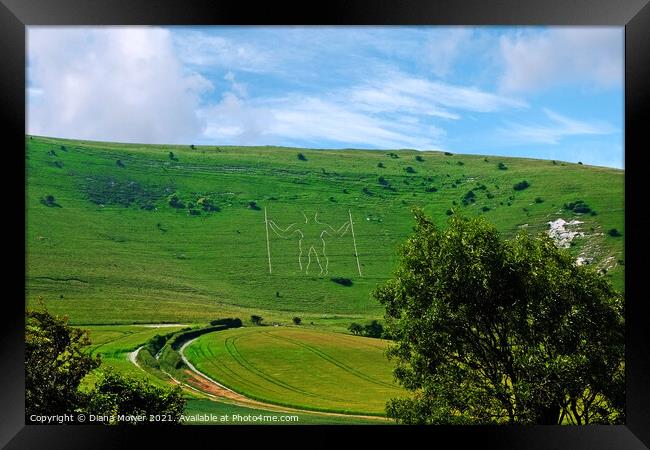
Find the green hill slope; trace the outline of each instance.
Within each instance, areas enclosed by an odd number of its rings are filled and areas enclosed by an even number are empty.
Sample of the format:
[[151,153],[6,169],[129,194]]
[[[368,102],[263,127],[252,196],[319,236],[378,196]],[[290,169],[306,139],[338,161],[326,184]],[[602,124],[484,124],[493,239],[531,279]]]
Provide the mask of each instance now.
[[[316,150],[268,147],[191,147],[85,142],[27,136],[26,245],[27,269],[26,292],[29,303],[41,298],[52,312],[68,314],[73,323],[86,324],[208,320],[224,314],[241,316],[261,312],[267,320],[289,321],[294,314],[319,323],[348,324],[351,317],[379,317],[383,310],[370,296],[371,289],[390,275],[397,262],[397,248],[413,227],[410,206],[419,205],[442,226],[451,208],[467,215],[483,214],[508,236],[522,227],[534,232],[547,231],[549,221],[560,219],[581,221],[571,229],[584,235],[574,238],[570,250],[603,270],[620,290],[623,286],[623,252],[625,236],[609,236],[608,229],[624,230],[624,171],[550,161],[408,151]],[[513,185],[524,181],[530,186],[518,191]]]

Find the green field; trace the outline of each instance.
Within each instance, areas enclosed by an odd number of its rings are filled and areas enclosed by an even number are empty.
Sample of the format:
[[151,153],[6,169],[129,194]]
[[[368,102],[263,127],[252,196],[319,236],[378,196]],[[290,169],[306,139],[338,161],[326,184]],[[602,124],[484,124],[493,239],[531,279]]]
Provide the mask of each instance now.
[[[29,307],[42,301],[52,313],[69,316],[71,324],[90,329],[94,352],[101,354],[105,366],[162,384],[167,382],[132,365],[126,356],[153,336],[174,330],[147,328],[144,324],[206,324],[215,318],[240,317],[246,324],[251,314],[263,315],[265,324],[284,327],[249,327],[204,335],[186,350],[197,366],[237,391],[266,401],[314,409],[382,414],[386,399],[402,392],[392,384],[391,366],[381,351],[385,342],[346,335],[349,324],[383,318],[382,308],[370,293],[396,269],[399,246],[413,230],[412,206],[419,206],[442,227],[452,209],[467,216],[484,214],[507,238],[522,229],[545,233],[551,220],[580,221],[569,249],[575,257],[587,258],[622,291],[624,276],[624,171],[555,161],[414,151],[324,150],[266,147],[144,145],[78,141],[26,136],[26,299]],[[288,327],[294,315],[302,318],[302,329]],[[513,185],[526,180],[530,186],[518,191]],[[607,231],[616,228],[623,236],[611,236]],[[233,356],[235,347],[245,359]]]
[[383,414],[386,400],[407,394],[393,382],[391,365],[387,363],[385,355],[386,341],[348,335],[285,327],[255,327],[236,329],[203,335],[189,345],[184,353],[196,368],[226,386],[249,397],[271,403],[300,408],[359,414]]

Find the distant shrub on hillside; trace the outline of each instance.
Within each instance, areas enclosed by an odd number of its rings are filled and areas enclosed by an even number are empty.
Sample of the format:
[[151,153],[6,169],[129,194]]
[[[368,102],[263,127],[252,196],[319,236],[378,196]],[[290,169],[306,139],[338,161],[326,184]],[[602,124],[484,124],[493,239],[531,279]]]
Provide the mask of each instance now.
[[242,322],[241,319],[237,318],[225,318],[221,319],[212,320],[209,324],[213,326],[220,325],[225,325],[232,328],[237,328],[242,326]]
[[193,144],[191,144],[190,147],[191,149],[195,149],[195,145]]
[[437,192],[438,190],[437,188],[433,186],[430,186],[425,189],[426,192],[434,193],[432,192]]
[[363,331],[363,326],[355,322],[352,322],[348,328],[348,329],[352,334],[357,335],[361,335]]
[[347,278],[339,277],[332,277],[331,280],[332,281],[338,284],[345,286],[352,286],[353,283],[351,279]]
[[249,201],[248,204],[248,208],[254,210],[261,210],[261,208],[259,207],[255,201]]
[[297,156],[298,159],[302,161],[307,161],[307,159],[304,155],[303,153],[298,153]]
[[123,168],[126,166],[123,163],[119,158],[116,162],[116,165],[119,167]]
[[363,193],[369,196],[373,196],[375,194],[371,191],[366,187],[365,186],[362,190]]
[[363,329],[363,335],[367,337],[376,338],[381,338],[384,330],[382,325],[380,324],[378,320],[372,320],[369,324],[365,325]]
[[261,325],[263,320],[263,317],[258,315],[251,315],[250,318],[251,322],[255,325]]
[[537,204],[543,203],[544,200],[540,197],[536,197],[534,201],[536,202],[534,203],[539,203]]
[[499,170],[507,170],[508,168],[506,164],[502,162],[500,162],[497,167],[498,167]]
[[301,325],[301,318],[296,316],[292,318],[292,321],[294,325]]
[[48,207],[62,207],[56,201],[55,197],[52,195],[46,195],[45,197],[41,198],[40,202],[44,205]]
[[454,214],[452,210],[451,209],[447,209],[446,211],[446,215],[449,216],[453,215]]
[[613,237],[619,237],[623,235],[615,228],[611,228],[613,229],[608,230],[607,234]]
[[378,168],[385,168],[385,165],[381,162],[380,161],[377,165]]
[[480,209],[484,212],[490,211],[491,208],[487,206],[484,206]]
[[457,165],[462,166],[464,165],[464,162],[462,161],[457,161]]
[[416,172],[414,168],[410,166],[407,166],[405,169],[406,172],[409,173],[414,173]]
[[171,150],[168,154],[169,159],[174,161],[178,161],[177,157],[175,155]]
[[593,211],[592,210],[583,200],[576,200],[578,201],[566,203],[564,206],[565,208],[574,212],[574,213],[585,214]]
[[395,159],[399,159],[399,155],[395,153],[392,152],[388,154],[391,157],[389,158]]
[[385,186],[389,185],[389,182],[382,176],[381,175],[378,179],[379,184]]
[[422,162],[424,161],[424,158],[420,155],[416,155],[415,159],[417,160],[415,161]]
[[517,183],[513,185],[513,189],[517,191],[520,191],[525,189],[529,187],[531,185],[525,180],[522,181]]
[[449,156],[453,156],[453,153],[449,152],[444,152],[444,155]]
[[184,208],[185,206],[184,202],[181,200],[177,193],[172,193],[168,198],[168,205],[174,208]]
[[220,211],[220,208],[214,204],[212,199],[209,197],[200,197],[197,201],[197,207],[198,207],[202,210],[208,212],[216,212]]

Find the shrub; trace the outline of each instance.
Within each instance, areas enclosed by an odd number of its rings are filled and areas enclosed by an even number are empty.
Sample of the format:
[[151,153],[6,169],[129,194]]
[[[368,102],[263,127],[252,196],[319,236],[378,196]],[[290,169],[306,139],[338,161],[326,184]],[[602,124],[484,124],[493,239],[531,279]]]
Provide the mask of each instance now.
[[296,316],[297,317],[293,317],[292,321],[294,325],[301,325],[301,318]]
[[543,203],[544,200],[540,197],[536,197],[534,201],[536,202],[534,203],[539,203],[537,204]]
[[462,161],[457,161],[457,165],[462,166],[464,165],[464,162]]
[[505,163],[501,162],[497,166],[499,170],[507,170],[508,168]]
[[366,187],[365,186],[362,190],[363,193],[369,196],[373,196],[374,195],[372,191],[371,191]]
[[446,211],[446,215],[449,216],[453,215],[453,211],[451,209],[447,209]]
[[608,234],[613,237],[619,237],[623,235],[615,228],[613,228],[607,231]]
[[48,207],[61,207],[56,201],[55,197],[52,195],[47,195],[41,199],[40,202],[44,205]]
[[116,162],[116,165],[119,167],[123,168],[126,166],[123,163],[119,158]]
[[389,182],[382,176],[381,175],[378,179],[379,184],[385,186],[389,185]]
[[584,164],[580,161],[576,164],[581,165],[582,165]]
[[380,338],[383,334],[383,326],[376,320],[372,320],[371,322],[363,327],[363,335],[367,337],[376,338]]
[[453,156],[453,153],[449,152],[444,152],[444,155],[449,156]]
[[525,189],[529,187],[531,185],[525,180],[522,181],[517,183],[513,185],[513,189],[517,191],[520,191]]
[[338,284],[345,286],[352,286],[353,283],[351,279],[347,278],[339,277],[334,277],[330,280]]
[[491,208],[487,206],[484,206],[480,209],[484,212],[490,211]]
[[174,161],[178,161],[178,160],[174,153],[170,151],[168,155],[169,159]]
[[184,208],[185,206],[184,202],[181,200],[177,193],[172,193],[168,198],[168,205],[174,208]]
[[249,201],[248,204],[248,208],[254,210],[261,210],[261,208],[259,207],[255,201]]
[[424,160],[424,158],[420,155],[418,155],[415,157],[416,161],[421,162],[425,161]]
[[225,318],[221,319],[212,320],[209,324],[213,326],[220,325],[225,325],[230,328],[237,328],[242,326],[242,322],[241,319],[237,318]]
[[195,145],[193,144],[191,144],[190,147],[191,149],[195,149]]
[[220,211],[220,208],[214,204],[211,198],[207,197],[200,197],[197,201],[197,206],[202,209],[202,210],[207,212],[214,211]]
[[410,166],[407,166],[405,169],[406,172],[409,173],[414,173],[416,172],[414,168]]
[[255,325],[261,325],[264,318],[258,315],[251,315],[250,318],[251,322]]
[[578,200],[574,202],[566,203],[564,206],[566,209],[571,210],[575,213],[579,213],[581,214],[588,213],[592,211],[590,207],[582,200]]
[[360,335],[362,334],[364,329],[363,326],[355,322],[353,322],[348,328],[348,329],[352,334],[356,335]]
[[439,190],[436,187],[432,186],[425,188],[426,192],[436,192]]
[[385,165],[381,162],[380,161],[377,165],[378,168],[385,168]]
[[297,158],[302,161],[307,161],[307,158],[303,155],[305,154],[299,153],[298,152]]

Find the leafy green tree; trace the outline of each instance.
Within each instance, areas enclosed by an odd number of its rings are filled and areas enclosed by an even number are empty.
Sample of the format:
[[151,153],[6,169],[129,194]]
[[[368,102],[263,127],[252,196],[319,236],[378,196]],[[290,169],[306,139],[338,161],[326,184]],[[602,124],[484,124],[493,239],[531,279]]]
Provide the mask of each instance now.
[[76,412],[83,401],[83,395],[79,393],[78,387],[82,379],[100,364],[99,358],[89,356],[87,349],[90,343],[87,331],[70,327],[67,317],[55,317],[43,308],[42,310],[26,310],[25,361],[25,397],[26,417],[35,414],[48,414],[52,415]]
[[[144,416],[144,422],[167,423],[179,423],[185,407],[185,400],[179,386],[169,389],[159,388],[143,380],[120,375],[110,370],[103,372],[92,393],[86,410],[89,414],[106,415],[113,419],[112,424],[118,423],[117,418],[121,415]],[[131,421],[132,424],[143,423]]]
[[360,335],[362,334],[364,329],[363,326],[357,323],[352,323],[348,328],[348,329],[352,334],[356,335]]
[[297,317],[293,317],[292,322],[293,320],[294,325],[301,325],[301,318],[296,316]]
[[67,318],[54,316],[44,308],[40,310],[26,310],[25,394],[26,418],[28,422],[31,414],[44,415],[70,414],[76,412],[82,412],[112,416],[120,414],[131,415],[145,415],[148,421],[150,415],[163,415],[171,422],[178,422],[185,407],[185,400],[179,387],[171,389],[158,388],[143,381],[124,377],[109,370],[99,375],[99,381],[90,391],[82,392],[79,388],[82,379],[92,371],[100,366],[100,356],[90,357],[87,347],[91,344],[87,331],[70,327]]
[[621,423],[624,419],[624,306],[622,295],[613,290],[608,281],[588,266],[579,266],[566,250],[558,249],[547,235],[531,236],[524,231],[509,240],[502,239],[494,226],[481,217],[469,219],[451,215],[446,229],[439,229],[421,211],[415,210],[416,232],[402,247],[401,263],[393,278],[377,289],[373,295],[385,306],[388,331],[396,341],[387,352],[397,363],[394,376],[413,394],[410,398],[390,400],[387,405],[387,415],[403,423],[436,424],[474,424],[503,423],[572,424]]

